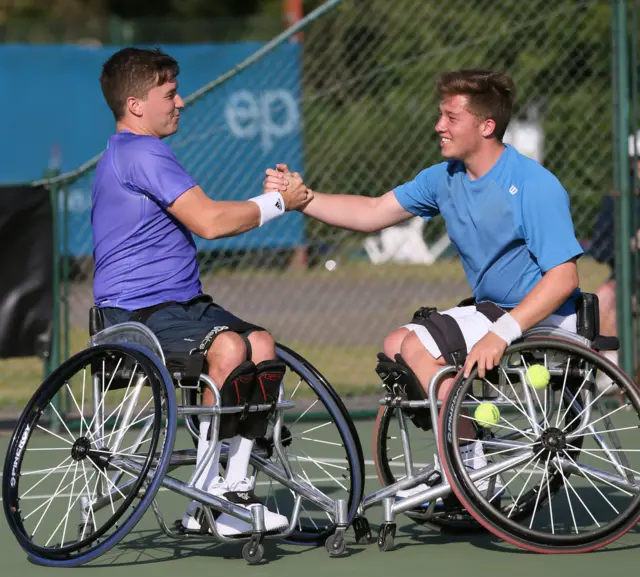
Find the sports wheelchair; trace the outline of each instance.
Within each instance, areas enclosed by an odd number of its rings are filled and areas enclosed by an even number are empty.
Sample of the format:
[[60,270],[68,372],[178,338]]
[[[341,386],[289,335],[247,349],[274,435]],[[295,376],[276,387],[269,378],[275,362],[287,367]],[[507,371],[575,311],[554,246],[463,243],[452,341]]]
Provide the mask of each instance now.
[[[218,388],[206,373],[190,381],[181,370],[171,371],[166,367],[185,366],[185,359],[166,359],[154,334],[144,324],[128,322],[105,328],[100,309],[91,309],[89,347],[64,362],[40,386],[21,415],[10,442],[5,462],[2,488],[4,512],[13,534],[33,562],[47,566],[67,567],[84,564],[106,553],[127,535],[150,507],[163,533],[174,539],[202,539],[243,544],[242,555],[248,563],[257,563],[264,557],[264,539],[280,539],[289,543],[326,545],[330,555],[340,556],[345,550],[344,532],[356,515],[364,491],[364,466],[362,449],[352,421],[339,397],[319,371],[291,349],[277,343],[277,358],[287,365],[287,372],[280,385],[277,403],[257,405],[223,406]],[[268,412],[269,425],[265,436],[256,439],[250,462],[254,489],[265,505],[287,515],[289,526],[278,533],[266,533],[262,506],[251,505],[248,509],[195,488],[195,483],[213,454],[222,417],[232,414],[242,419],[255,412]],[[162,488],[186,498],[182,513],[191,499],[201,503],[204,516],[200,535],[186,534],[165,519],[160,509],[158,493]],[[252,525],[252,533],[236,537],[221,536],[216,529],[215,516],[223,511]],[[195,464],[199,420],[211,418],[211,446],[191,475],[172,471]],[[210,390],[215,400],[212,407],[202,406],[197,399],[204,389]],[[65,398],[68,417],[62,418],[55,398]],[[222,449],[221,466],[225,466],[229,443]],[[188,447],[176,449],[176,442],[186,439]]]
[[[411,382],[412,373],[399,355],[393,360],[380,353],[377,369],[386,391],[379,410],[374,438],[374,458],[382,489],[364,497],[357,519],[365,519],[364,512],[375,504],[382,504],[384,517],[378,537],[378,546],[382,552],[393,548],[396,528],[395,517],[402,512],[417,522],[445,531],[471,531],[485,528],[503,540],[530,551],[548,553],[587,552],[609,544],[625,533],[640,520],[640,462],[636,456],[640,448],[640,392],[634,382],[598,351],[618,350],[618,338],[599,336],[597,296],[584,293],[577,303],[578,334],[557,328],[534,327],[506,349],[500,364],[480,379],[476,368],[465,379],[460,364],[443,367],[430,381],[428,399]],[[479,468],[466,467],[460,445],[476,440],[482,448],[485,460]],[[437,401],[437,387],[452,376],[455,380],[445,401]],[[484,403],[497,415],[492,421],[475,411]],[[544,378],[533,383],[528,369],[535,365]],[[608,378],[604,386],[595,384],[599,373]],[[471,434],[465,420],[473,425]]]

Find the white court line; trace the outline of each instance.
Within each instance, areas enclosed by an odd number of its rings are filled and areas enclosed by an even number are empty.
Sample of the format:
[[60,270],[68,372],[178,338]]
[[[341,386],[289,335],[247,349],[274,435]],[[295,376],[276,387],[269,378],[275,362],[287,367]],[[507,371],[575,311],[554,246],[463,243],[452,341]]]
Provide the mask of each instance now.
[[[21,498],[21,500],[29,500],[48,499],[52,497],[52,495],[34,495]],[[64,498],[73,498],[85,493],[61,493],[55,496],[57,497]],[[314,478],[310,480],[311,484],[335,480],[330,477],[326,477],[322,478]],[[268,486],[272,484],[272,481],[264,481],[256,483],[256,486]],[[378,479],[377,475],[369,475],[365,476],[365,480],[369,480]],[[158,492],[166,492],[170,491],[170,489],[160,488]],[[0,502],[2,502],[2,498],[0,498]]]

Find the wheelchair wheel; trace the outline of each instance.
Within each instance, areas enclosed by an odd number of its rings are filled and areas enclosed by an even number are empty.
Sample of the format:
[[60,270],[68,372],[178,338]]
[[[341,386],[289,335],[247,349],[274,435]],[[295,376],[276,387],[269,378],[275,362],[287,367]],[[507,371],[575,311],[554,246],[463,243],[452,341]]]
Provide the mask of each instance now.
[[[484,380],[497,390],[507,386],[514,393],[510,407],[502,407],[497,421],[479,441],[487,453],[487,464],[473,481],[462,461],[458,443],[468,441],[466,420],[477,421],[473,415],[464,414],[463,404],[475,401],[473,384],[477,376],[477,368],[466,380],[460,373],[444,405],[439,422],[441,464],[456,496],[471,515],[492,533],[510,543],[531,551],[547,553],[579,553],[593,550],[613,542],[637,523],[640,517],[640,466],[634,463],[634,453],[638,451],[634,433],[640,425],[640,394],[635,384],[611,362],[583,344],[559,338],[543,336],[528,338],[508,348],[498,368],[489,373]],[[538,374],[546,375],[534,389],[528,382],[528,370],[538,364]],[[608,390],[598,390],[594,378],[599,371],[611,379]]]
[[[406,467],[404,461],[404,450],[401,439],[401,430],[399,425],[397,411],[402,409],[390,406],[382,406],[379,410],[375,425],[373,454],[377,475],[382,486],[388,486],[406,477]],[[438,508],[431,513],[425,508],[418,508],[404,512],[407,517],[419,523],[431,525],[453,532],[471,532],[485,530],[482,526],[469,514],[460,507],[454,508]],[[433,464],[438,451],[435,439],[432,432],[419,429],[410,422],[407,425],[407,430],[411,437],[410,444],[413,461],[412,466],[417,469]]]
[[[333,388],[318,370],[294,351],[278,343],[276,349],[277,357],[289,367],[284,382],[285,399],[295,402],[301,408],[295,410],[295,414],[286,417],[283,429],[283,442],[286,457],[293,472],[300,479],[305,480],[332,499],[344,499],[347,503],[347,523],[351,524],[362,500],[364,491],[364,459],[361,445],[353,422],[346,408]],[[334,533],[336,527],[331,516],[308,500],[303,500],[301,514],[295,530],[287,539],[290,543],[324,545],[327,537]],[[294,499],[292,492],[266,476],[258,474],[257,479],[266,506],[288,514],[293,507]],[[258,439],[257,445],[266,449],[271,461],[278,466],[282,465],[273,450],[272,423],[264,439]]]
[[[177,417],[174,388],[169,375],[159,361],[144,349],[133,345],[100,345],[85,350],[68,359],[42,383],[23,412],[10,442],[4,465],[2,491],[4,512],[11,530],[32,561],[47,566],[69,567],[86,563],[109,551],[137,524],[159,489],[168,466],[175,438]],[[66,418],[61,417],[59,401],[66,404]]]

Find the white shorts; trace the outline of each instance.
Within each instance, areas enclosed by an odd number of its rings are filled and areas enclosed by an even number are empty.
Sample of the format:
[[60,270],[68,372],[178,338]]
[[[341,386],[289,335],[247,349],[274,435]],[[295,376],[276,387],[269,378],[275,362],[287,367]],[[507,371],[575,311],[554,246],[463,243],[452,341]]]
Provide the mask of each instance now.
[[[464,337],[468,354],[477,342],[488,333],[492,322],[483,314],[477,311],[475,306],[456,307],[440,312],[454,318],[459,326]],[[418,324],[410,323],[400,328],[406,328],[415,333],[423,345],[432,356],[437,359],[442,355],[441,351],[426,327]],[[567,316],[551,315],[536,325],[563,329],[575,333],[577,329],[576,313]]]

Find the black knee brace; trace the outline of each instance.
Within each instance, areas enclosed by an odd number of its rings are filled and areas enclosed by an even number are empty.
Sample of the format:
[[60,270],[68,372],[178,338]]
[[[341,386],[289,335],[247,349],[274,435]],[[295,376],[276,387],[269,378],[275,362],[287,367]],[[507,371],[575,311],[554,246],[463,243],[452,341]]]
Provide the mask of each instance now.
[[[407,400],[426,400],[427,396],[423,388],[412,369],[407,365],[401,355],[397,354],[394,362],[383,353],[378,353],[378,363],[375,370],[382,380],[385,387],[392,395],[401,397]],[[423,409],[404,409],[405,414],[410,417],[416,426],[426,431],[431,430],[431,420],[430,411],[427,407]]]
[[[252,395],[250,400],[250,404],[273,404],[277,403],[280,388],[280,384],[286,372],[286,365],[282,362],[278,360],[268,360],[260,362],[256,366],[256,377]],[[268,426],[268,420],[273,411],[261,411],[259,412],[250,412],[242,421],[239,426],[238,433],[247,438],[252,439],[265,436]]]
[[[245,361],[237,367],[230,373],[220,389],[221,403],[223,407],[245,406],[250,403],[256,379],[256,367],[254,363],[250,361]],[[232,438],[237,434],[240,424],[244,417],[244,413],[221,414],[220,423],[219,440]]]

